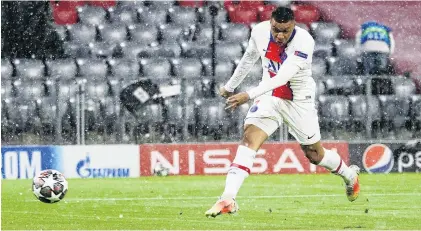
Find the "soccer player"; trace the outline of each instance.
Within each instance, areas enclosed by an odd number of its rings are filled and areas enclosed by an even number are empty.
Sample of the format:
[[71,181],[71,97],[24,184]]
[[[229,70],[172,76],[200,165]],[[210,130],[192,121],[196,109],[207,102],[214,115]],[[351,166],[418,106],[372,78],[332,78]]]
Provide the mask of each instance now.
[[[333,173],[342,177],[346,185],[346,194],[349,200],[353,201],[358,197],[360,189],[358,180],[359,168],[355,165],[347,166],[336,152],[332,150],[324,149],[320,142],[320,132],[317,111],[315,107],[315,82],[311,76],[311,69],[312,57],[315,41],[307,31],[296,26],[292,9],[279,7],[273,11],[270,21],[265,21],[258,24],[253,28],[247,49],[231,78],[220,90],[220,96],[227,98],[227,109],[234,109],[250,100],[254,100],[254,104],[250,107],[244,123],[244,134],[241,142],[237,150],[236,156],[227,174],[225,189],[220,199],[204,214],[208,217],[215,217],[221,214],[234,213],[239,209],[235,198],[243,182],[250,172],[256,153],[265,140],[284,122],[288,125],[289,131],[301,145],[303,151],[311,163],[324,167]],[[264,71],[261,83],[247,92],[243,92],[233,95],[234,89],[240,84],[251,69],[260,56]]]

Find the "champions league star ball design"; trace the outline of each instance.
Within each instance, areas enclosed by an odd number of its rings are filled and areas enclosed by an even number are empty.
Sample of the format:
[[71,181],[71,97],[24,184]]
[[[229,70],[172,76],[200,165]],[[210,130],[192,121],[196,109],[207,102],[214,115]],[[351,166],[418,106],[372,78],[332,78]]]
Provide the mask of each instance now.
[[63,199],[67,192],[68,188],[68,183],[63,174],[56,170],[49,169],[42,171],[37,175],[33,178],[32,190],[37,199],[38,199],[42,202],[47,203],[53,203],[58,202]]
[[385,145],[381,144],[374,144],[367,147],[367,148],[364,153],[363,156],[362,162],[365,169],[368,173],[389,173],[391,170],[394,164],[394,160],[393,153],[390,148]]

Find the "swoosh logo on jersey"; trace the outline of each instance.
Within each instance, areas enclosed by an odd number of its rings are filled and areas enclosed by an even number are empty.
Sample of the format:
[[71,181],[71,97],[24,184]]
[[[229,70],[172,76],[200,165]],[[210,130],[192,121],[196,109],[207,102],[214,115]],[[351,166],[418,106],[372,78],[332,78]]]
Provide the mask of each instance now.
[[314,133],[312,136],[308,136],[308,139],[310,139],[314,137],[315,135]]

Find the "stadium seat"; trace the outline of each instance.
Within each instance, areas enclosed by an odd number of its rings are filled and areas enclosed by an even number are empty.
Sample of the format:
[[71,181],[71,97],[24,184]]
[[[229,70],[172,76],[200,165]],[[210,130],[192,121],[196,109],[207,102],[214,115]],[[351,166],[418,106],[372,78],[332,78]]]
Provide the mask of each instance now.
[[355,42],[352,40],[351,40],[338,39],[333,42],[333,54],[334,56],[345,57],[357,57],[358,54],[356,49],[355,46]]
[[202,76],[197,82],[193,82],[195,89],[195,95],[199,98],[215,98],[217,92],[215,88],[216,88],[216,84],[215,79],[211,76]]
[[140,68],[139,63],[131,59],[112,59],[107,61],[110,67],[111,74],[114,76],[119,76],[129,78],[138,76]]
[[182,42],[181,45],[182,52],[182,56],[186,57],[187,58],[208,58],[212,56],[212,50],[210,45],[208,44],[210,43],[196,42]]
[[57,59],[55,60],[46,60],[45,62],[47,70],[47,75],[53,78],[66,79],[70,79],[75,77],[77,73],[77,67],[75,61],[72,59]]
[[183,131],[183,123],[179,123],[179,121],[183,121],[184,123],[184,117],[182,113],[183,108],[182,107],[179,100],[175,98],[169,98],[164,101],[164,115],[166,127],[164,133],[169,135],[172,141],[181,141],[181,139]]
[[365,130],[365,126],[368,118],[369,117],[372,123],[372,125],[380,122],[381,118],[380,109],[381,111],[379,102],[377,98],[372,98],[367,104],[366,96],[362,95],[352,95],[348,96],[350,103],[350,113],[352,126],[355,131],[360,132]]
[[158,29],[154,26],[148,26],[140,24],[134,24],[136,25],[131,25],[127,28],[129,28],[130,37],[130,41],[135,42],[139,44],[150,44],[156,42],[157,42],[158,36]]
[[[211,25],[212,19],[212,17],[209,12],[209,8],[207,7],[202,7],[198,9],[198,11],[200,20],[203,24],[207,24]],[[215,24],[218,25],[223,24],[221,23],[226,23],[228,18],[227,15],[228,15],[226,10],[222,8],[220,8],[219,7],[218,14],[215,19]]]
[[135,60],[138,56],[140,53],[145,52],[148,48],[149,47],[145,44],[140,44],[136,42],[124,42],[126,43],[121,43],[119,47],[120,48],[121,56],[127,59],[131,59]]
[[228,9],[231,7],[240,7],[246,9],[256,9],[259,7],[264,5],[264,1],[259,0],[253,1],[242,0],[238,1],[237,1],[228,0],[224,1],[224,6],[227,10]]
[[250,24],[255,23],[258,21],[258,9],[256,8],[244,8],[241,4],[237,6],[229,6],[227,9],[229,18],[231,23],[237,23],[247,25],[249,26]]
[[3,80],[5,79],[1,80],[1,97],[2,99],[6,98],[10,98],[12,97],[14,93],[13,92],[12,80]]
[[174,75],[180,78],[185,78],[189,79],[191,78],[195,78],[199,79],[202,74],[202,64],[199,59],[189,58],[185,58],[187,59],[173,59],[172,61],[172,65],[174,73]]
[[[211,25],[203,24],[202,24],[198,26],[195,32],[195,34],[194,39],[199,42],[204,43],[211,44],[212,40],[213,30]],[[215,36],[215,40],[218,40],[219,38],[220,28],[216,26]]]
[[71,25],[67,26],[68,34],[69,32],[69,37],[70,41],[72,41],[76,42],[80,44],[89,44],[90,42],[94,42],[96,39],[96,30],[95,26],[88,25],[82,24],[74,24],[76,25]]
[[146,47],[138,53],[138,58],[173,58],[180,57],[181,53],[181,48],[179,44],[177,43],[167,43],[159,44],[161,45],[154,43],[156,44],[150,44],[152,45]]
[[28,101],[31,101],[39,99],[45,96],[45,87],[42,80],[27,80],[23,78],[20,78],[12,82],[13,88],[14,90],[17,98],[24,99]]
[[16,76],[18,76],[22,78],[33,79],[43,79],[45,75],[45,67],[42,61],[41,60],[31,59],[14,59],[13,62],[16,72]]
[[107,9],[111,7],[115,6],[117,1],[115,0],[97,1],[99,0],[90,0],[92,1],[88,1],[90,6],[101,7],[105,9]]
[[356,58],[354,57],[330,57],[327,59],[328,69],[329,69],[328,73],[331,75],[354,75],[358,73],[357,71],[358,67]]
[[176,2],[175,0],[157,1],[149,0],[151,1],[144,1],[145,6],[146,6],[152,9],[167,10],[174,6],[174,5]]
[[237,42],[249,41],[250,31],[248,27],[242,24],[224,23],[225,24],[221,24],[221,39],[227,42]]
[[76,8],[77,6],[81,6],[85,5],[85,1],[50,1],[52,9],[52,14],[54,21],[55,24],[60,25],[66,25],[73,24],[77,23],[78,19],[78,14]]
[[322,126],[328,130],[333,128],[338,129],[345,128],[348,123],[350,119],[349,112],[349,102],[346,96],[337,96],[319,95],[319,109],[320,117],[322,121]]
[[1,77],[2,81],[4,80],[11,79],[13,75],[13,67],[9,60],[7,59],[1,59]]
[[70,80],[62,79],[64,80],[59,80],[58,85],[58,100],[60,101],[64,101],[68,100],[72,98],[75,98],[78,91],[78,85],[77,85],[75,80]]
[[90,51],[92,58],[107,58],[116,56],[116,54],[118,49],[117,44],[113,43],[103,42],[96,42],[94,43],[90,43],[89,45]]
[[147,7],[144,5],[144,1],[118,1],[116,6],[115,7],[115,8],[120,9],[132,9],[136,10],[143,7]]
[[76,62],[79,68],[79,75],[89,80],[89,81],[94,79],[97,80],[105,80],[108,74],[108,66],[105,60],[95,59],[77,59]]
[[36,106],[33,100],[24,99],[20,98],[16,98],[14,103],[13,103],[15,108],[12,110],[17,110],[13,113],[15,117],[16,116],[13,120],[15,121],[15,125],[17,128],[17,136],[21,136],[24,134],[22,133],[31,134],[39,134],[41,129],[40,119],[37,115],[36,111]]
[[[197,130],[196,120],[197,114],[197,108],[195,104],[188,102],[185,108],[185,116],[182,112],[183,109],[178,99],[170,98],[165,100],[166,116],[166,122],[168,125],[168,132],[173,139],[180,140],[184,123],[187,123],[187,137],[182,140],[188,140],[195,136],[196,136]],[[180,123],[181,120],[183,123]]]
[[401,76],[397,76],[392,78],[393,91],[396,96],[399,97],[409,98],[411,95],[415,94],[416,90],[416,88],[415,84],[411,79]]
[[291,5],[291,9],[293,10],[296,22],[301,23],[308,25],[319,20],[321,15],[319,10],[314,6],[309,4],[293,4],[295,5]]
[[111,96],[109,86],[107,82],[102,81],[88,80],[85,84],[85,95],[87,99],[92,99],[96,101],[100,100],[106,97]]
[[243,53],[241,45],[238,43],[231,42],[227,43],[218,43],[216,46],[216,55],[217,59],[233,60],[241,58]]
[[106,21],[106,11],[101,7],[87,6],[77,7],[78,15],[79,19],[81,23],[88,25],[100,25],[105,23]]
[[126,26],[125,24],[117,23],[113,23],[111,24],[103,24],[98,26],[98,28],[99,34],[103,42],[107,42],[111,44],[115,44],[123,42],[127,40],[127,31]]
[[203,0],[187,1],[179,0],[177,1],[179,6],[186,7],[195,7],[193,8],[203,7],[205,3],[205,1]]
[[328,57],[332,56],[332,45],[328,43],[316,43],[315,46],[313,54],[313,57],[321,58],[326,59]]
[[108,10],[110,17],[111,22],[116,23],[125,24],[126,26],[138,23],[137,12],[135,9],[128,7],[112,7],[108,9]]
[[327,71],[327,65],[325,59],[321,58],[313,57],[312,68],[312,75],[315,79],[326,75]]
[[366,90],[366,86],[368,79],[366,76],[352,76],[355,86],[353,95],[365,94],[363,95],[367,94]]
[[141,24],[148,26],[156,26],[160,24],[164,24],[167,23],[167,12],[166,10],[152,9],[144,7],[137,9],[137,11],[139,16],[139,20]]
[[207,140],[221,140],[222,136],[226,137],[226,131],[228,123],[225,122],[227,118],[224,111],[224,105],[220,99],[203,99],[198,102],[198,113],[199,135],[198,139]]
[[319,95],[322,95],[327,94],[326,89],[324,82],[320,80],[321,81],[316,81],[316,97],[317,99]]
[[188,26],[196,24],[199,20],[195,10],[195,8],[173,6],[169,9],[168,14],[171,23],[174,24],[184,27],[188,27]]
[[331,43],[336,39],[340,37],[341,31],[340,27],[335,23],[316,22],[312,22],[314,23],[311,23],[311,31],[312,33],[315,37],[316,43]]
[[108,135],[106,134],[111,135],[119,132],[118,125],[120,124],[115,122],[120,120],[119,115],[119,102],[113,98],[111,97],[106,97],[102,99],[100,99],[100,109],[99,113],[102,118],[101,120],[104,124],[102,125],[105,133],[103,134]]
[[392,77],[388,76],[380,76],[376,77],[372,77],[371,79],[371,83],[372,93],[374,95],[390,95],[394,94],[394,89],[392,79]]
[[161,42],[170,42],[177,43],[183,36],[186,29],[177,25],[169,24],[164,24],[159,27],[160,37]]
[[140,66],[141,72],[143,76],[152,76],[156,77],[161,76],[170,76],[171,74],[171,66],[168,60],[164,59],[152,58],[148,59],[142,59],[140,62]]
[[152,142],[158,140],[158,141],[163,139],[162,135],[163,133],[163,126],[165,121],[163,115],[163,109],[162,105],[158,104],[151,104],[146,106],[136,115],[136,119],[140,122],[139,123],[135,130],[135,135],[138,141],[142,142]]
[[271,18],[272,12],[278,7],[275,5],[271,4],[269,5],[263,5],[258,7],[258,9],[259,21],[263,21],[270,20]]
[[91,55],[90,48],[88,44],[82,44],[76,41],[71,41],[73,42],[65,42],[63,45],[64,49],[64,53],[65,57],[70,58],[87,58],[91,57]]
[[58,129],[57,126],[57,101],[55,97],[45,97],[38,100],[37,99],[36,104],[38,111],[37,115],[40,119],[40,122],[42,126],[43,134],[53,136],[55,135],[55,130]]
[[68,39],[68,34],[66,26],[62,25],[53,25],[54,29],[58,36],[61,41],[67,41]]
[[355,84],[354,80],[351,76],[347,76],[338,75],[334,76],[325,76],[324,81],[326,89],[326,94],[333,95],[350,95],[354,94],[355,90]]
[[409,119],[410,105],[410,100],[407,98],[399,98],[393,95],[380,95],[378,96],[380,103],[381,107],[382,123],[382,127],[388,130],[385,131],[391,131],[396,132],[396,130],[405,127],[406,121],[410,120]]
[[413,127],[418,126],[418,130],[420,130],[421,128],[421,95],[413,95],[411,98],[411,107],[410,116],[412,123],[412,125]]
[[[228,62],[224,60],[218,60],[216,61],[215,72],[215,76],[219,78],[226,78],[226,79],[230,78],[234,70],[234,63],[229,61]],[[205,74],[207,76],[212,76],[212,63],[211,59],[206,59],[206,58],[201,60],[204,68]]]

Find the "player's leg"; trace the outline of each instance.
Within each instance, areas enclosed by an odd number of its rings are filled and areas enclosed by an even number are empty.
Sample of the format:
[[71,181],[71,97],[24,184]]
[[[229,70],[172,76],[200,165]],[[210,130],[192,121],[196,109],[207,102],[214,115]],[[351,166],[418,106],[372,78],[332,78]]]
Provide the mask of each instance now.
[[301,145],[302,149],[309,160],[312,163],[323,167],[335,174],[341,176],[344,180],[346,184],[346,189],[348,200],[353,201],[358,197],[359,189],[358,179],[359,169],[357,166],[347,166],[338,153],[332,150],[326,149],[321,145],[320,141],[321,139],[319,126],[317,112],[312,103],[296,103],[288,101],[283,101],[281,107],[282,113],[289,126],[289,131]]
[[359,167],[355,165],[347,166],[346,164],[341,158],[338,153],[332,150],[326,149],[321,145],[320,141],[315,142],[317,143],[311,144],[300,144],[306,156],[311,163],[324,167],[333,173],[342,177],[346,185],[346,195],[350,201],[354,201],[358,197],[360,189],[358,176],[359,172]]
[[[267,100],[258,100],[251,108],[245,120],[244,131],[243,137],[237,150],[236,156],[227,174],[225,188],[220,198],[210,210],[206,211],[205,215],[214,217],[221,214],[228,213],[233,213],[238,210],[238,206],[235,200],[241,186],[250,173],[250,169],[252,168],[254,159],[257,151],[264,142],[279,126],[279,122],[273,119],[268,118],[269,116],[267,113],[271,111],[272,107],[272,102],[270,98],[265,99]],[[256,106],[257,102],[260,106]]]

